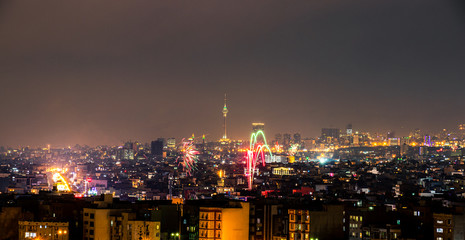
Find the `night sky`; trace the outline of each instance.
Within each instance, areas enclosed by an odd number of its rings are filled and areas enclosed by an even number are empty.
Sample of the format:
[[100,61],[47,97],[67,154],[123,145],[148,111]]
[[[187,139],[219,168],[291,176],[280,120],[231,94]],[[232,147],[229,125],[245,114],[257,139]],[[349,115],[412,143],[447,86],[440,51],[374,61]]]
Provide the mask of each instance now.
[[433,0],[361,0],[255,1],[81,1],[1,1],[0,6],[0,146],[39,145],[65,146],[77,144],[119,144],[127,140],[149,141],[161,137],[185,137],[204,134],[212,141],[222,136],[222,110],[224,93],[228,93],[228,114],[229,138],[248,138],[252,122],[264,122],[269,137],[278,132],[301,133],[303,137],[317,137],[323,127],[343,127],[351,122],[356,130],[379,131],[395,130],[399,134],[406,134],[413,128],[433,130],[456,128],[457,124],[465,122],[465,9],[463,1]]

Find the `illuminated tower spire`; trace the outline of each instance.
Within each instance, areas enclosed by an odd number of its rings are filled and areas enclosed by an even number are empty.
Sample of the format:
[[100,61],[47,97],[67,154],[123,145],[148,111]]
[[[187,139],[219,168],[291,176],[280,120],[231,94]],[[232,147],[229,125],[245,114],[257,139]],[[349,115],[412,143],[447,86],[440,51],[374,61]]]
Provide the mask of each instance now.
[[222,112],[223,112],[224,122],[223,126],[224,130],[224,132],[223,139],[227,139],[226,126],[226,119],[228,111],[226,103],[226,95],[225,93],[224,100],[224,106]]

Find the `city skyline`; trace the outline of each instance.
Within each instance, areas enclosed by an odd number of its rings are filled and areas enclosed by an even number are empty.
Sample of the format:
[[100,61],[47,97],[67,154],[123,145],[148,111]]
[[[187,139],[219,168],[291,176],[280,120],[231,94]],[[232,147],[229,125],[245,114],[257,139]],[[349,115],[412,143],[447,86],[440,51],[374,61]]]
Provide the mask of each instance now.
[[181,137],[206,134],[209,139],[218,140],[223,134],[223,94],[228,93],[227,134],[230,139],[247,139],[253,122],[265,122],[267,134],[300,132],[305,138],[319,136],[321,128],[330,127],[344,128],[350,122],[356,129],[367,131],[394,131],[402,136],[416,128],[432,131],[456,128],[465,121],[465,114],[461,109],[465,59],[464,6],[460,1],[356,1],[350,3],[335,1],[308,2],[289,5],[278,2],[229,4],[216,2],[179,3],[98,3],[84,2],[59,5],[46,1],[32,3],[1,2],[0,31],[4,37],[0,40],[0,106],[2,113],[0,120],[0,146],[88,145],[117,144],[130,139],[148,142],[159,137]]
[[122,1],[102,0],[42,1],[0,1],[0,240],[326,240],[408,240],[413,239],[436,240],[465,239],[465,114],[463,110],[465,82],[465,0],[412,0],[208,1]]

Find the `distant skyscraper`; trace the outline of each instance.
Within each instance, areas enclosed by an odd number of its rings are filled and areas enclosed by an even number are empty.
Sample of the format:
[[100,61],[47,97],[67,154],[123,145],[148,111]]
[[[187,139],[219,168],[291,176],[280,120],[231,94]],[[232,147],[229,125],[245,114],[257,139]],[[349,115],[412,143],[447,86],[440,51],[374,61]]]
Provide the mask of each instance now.
[[224,130],[224,132],[223,139],[227,139],[227,134],[226,119],[228,111],[226,103],[226,95],[225,93],[224,100],[224,106],[222,112],[223,112],[224,122],[223,126]]
[[275,141],[279,144],[283,143],[282,142],[282,134],[278,133],[275,135]]
[[459,134],[461,138],[464,138],[465,136],[465,124],[460,124],[459,127]]
[[322,128],[322,134],[321,136],[323,140],[326,140],[328,137],[338,139],[340,136],[340,129],[336,128]]
[[252,128],[253,132],[256,132],[260,130],[264,131],[265,127],[265,124],[263,123],[252,123]]
[[167,147],[170,148],[175,148],[176,146],[176,139],[174,138],[168,138],[166,142],[167,142]]
[[301,142],[301,135],[299,133],[295,133],[293,137],[294,137],[294,143],[296,144],[300,144]]
[[159,139],[155,141],[152,141],[151,144],[151,151],[152,155],[157,156],[162,156],[163,154],[163,149],[164,145],[163,140]]
[[353,132],[352,124],[348,124],[346,128],[346,134],[349,136],[351,136]]
[[[265,124],[263,123],[252,123],[252,129],[253,133],[258,133],[256,132],[260,131],[264,132],[265,126]],[[259,135],[257,138],[257,142],[259,142],[263,143],[267,140],[265,139],[264,139],[262,135]]]
[[387,134],[387,138],[389,139],[390,138],[395,138],[395,132],[391,130],[391,132],[390,130]]
[[416,128],[413,133],[412,135],[414,139],[420,139],[422,137],[421,134],[421,130],[418,128]]
[[287,133],[286,132],[283,136],[283,145],[286,149],[287,148],[290,146],[291,142],[291,134]]

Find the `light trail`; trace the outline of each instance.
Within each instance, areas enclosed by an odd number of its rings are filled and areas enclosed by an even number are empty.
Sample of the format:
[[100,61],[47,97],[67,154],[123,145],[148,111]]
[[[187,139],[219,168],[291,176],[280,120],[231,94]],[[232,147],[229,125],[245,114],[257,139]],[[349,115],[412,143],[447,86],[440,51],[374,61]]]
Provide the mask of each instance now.
[[[272,156],[271,150],[267,144],[266,138],[264,132],[260,130],[251,134],[249,149],[247,150],[245,175],[247,176],[248,182],[248,190],[252,190],[253,185],[253,181],[256,170],[257,163],[261,160],[264,167],[265,165],[265,151],[268,151]],[[259,136],[263,137],[263,142],[259,141]]]
[[59,191],[62,191],[71,192],[71,190],[68,183],[65,179],[61,174],[62,173],[57,172],[53,174],[52,178],[55,184],[56,182],[57,186],[57,190]]

